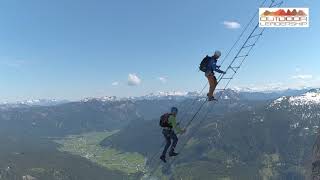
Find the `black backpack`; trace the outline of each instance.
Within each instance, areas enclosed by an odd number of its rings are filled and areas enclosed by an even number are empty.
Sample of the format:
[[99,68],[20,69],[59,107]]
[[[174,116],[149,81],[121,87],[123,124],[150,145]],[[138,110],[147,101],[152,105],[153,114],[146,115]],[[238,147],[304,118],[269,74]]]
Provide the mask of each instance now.
[[203,59],[201,62],[199,67],[200,71],[205,72],[207,71],[207,67],[210,60],[210,58],[208,55],[204,58]]
[[167,113],[163,114],[160,118],[159,126],[160,125],[162,127],[167,127],[172,128],[172,127],[169,123],[169,118],[171,114],[170,113]]

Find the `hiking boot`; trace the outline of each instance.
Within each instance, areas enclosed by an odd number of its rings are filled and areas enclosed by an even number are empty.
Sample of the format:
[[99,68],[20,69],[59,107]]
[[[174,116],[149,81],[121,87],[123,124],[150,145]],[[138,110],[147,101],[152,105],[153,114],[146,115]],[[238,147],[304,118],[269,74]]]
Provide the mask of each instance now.
[[169,153],[169,155],[170,157],[175,156],[176,156],[180,153],[177,153],[173,151]]
[[215,96],[210,96],[212,97],[208,97],[208,101],[215,101],[213,100],[217,101],[218,100],[213,97]]
[[163,154],[161,157],[160,155],[160,159],[165,163],[167,162],[166,159],[166,158]]

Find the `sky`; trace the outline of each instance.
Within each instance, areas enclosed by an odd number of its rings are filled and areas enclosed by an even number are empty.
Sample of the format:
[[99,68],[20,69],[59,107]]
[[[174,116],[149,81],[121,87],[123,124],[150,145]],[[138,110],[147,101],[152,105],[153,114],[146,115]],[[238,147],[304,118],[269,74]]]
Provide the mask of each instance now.
[[[160,91],[200,91],[207,81],[202,73],[198,71],[198,65],[204,56],[212,53],[217,49],[221,51],[223,57],[235,41],[250,18],[258,9],[261,0],[246,0],[242,1],[230,0],[219,1],[215,0],[138,0],[134,1],[126,0],[43,0],[0,0],[0,102],[7,101],[11,102],[28,99],[61,99],[76,100],[88,97],[113,96],[138,96]],[[231,87],[243,88],[248,87],[258,89],[281,87],[299,88],[304,86],[313,87],[319,87],[320,82],[319,59],[320,1],[314,0],[287,0],[283,6],[288,7],[310,7],[310,28],[278,28],[267,29],[259,42],[231,84]]]

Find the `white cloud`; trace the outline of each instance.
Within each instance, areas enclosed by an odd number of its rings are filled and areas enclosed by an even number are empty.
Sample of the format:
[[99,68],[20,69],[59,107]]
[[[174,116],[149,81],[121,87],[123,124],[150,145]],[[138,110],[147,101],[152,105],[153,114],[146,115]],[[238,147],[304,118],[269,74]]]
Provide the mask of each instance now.
[[112,83],[112,86],[118,86],[119,84],[120,83],[116,81]]
[[231,29],[237,29],[241,27],[241,26],[238,22],[234,21],[224,21],[223,23],[226,28]]
[[129,74],[128,77],[128,85],[131,86],[136,86],[140,84],[141,84],[141,79],[135,74]]
[[311,79],[313,78],[313,76],[309,74],[299,74],[301,75],[296,75],[292,76],[292,79],[298,79],[302,80]]
[[167,81],[167,77],[160,77],[158,78],[162,83],[166,83]]

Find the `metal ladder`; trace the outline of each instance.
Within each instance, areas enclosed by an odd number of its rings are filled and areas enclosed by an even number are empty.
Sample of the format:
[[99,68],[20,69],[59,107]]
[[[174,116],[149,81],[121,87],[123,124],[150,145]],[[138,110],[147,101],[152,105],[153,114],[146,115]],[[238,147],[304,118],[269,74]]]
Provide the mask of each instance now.
[[[229,64],[226,70],[226,74],[223,74],[219,76],[218,80],[218,84],[223,81],[225,80],[226,82],[223,87],[224,88],[216,89],[218,91],[225,91],[228,87],[231,81],[234,77],[246,59],[249,55],[255,45],[263,34],[265,28],[259,29],[259,23],[257,23],[249,34],[249,35],[244,42],[232,60]],[[192,118],[186,125],[186,127],[190,126],[191,122],[195,119],[197,115],[205,104],[206,104],[206,101],[201,104],[199,108]],[[279,7],[283,4],[283,0],[278,3],[277,4],[276,0],[271,0],[271,2],[269,6],[268,7],[270,8],[275,7]],[[160,164],[158,162],[156,166],[151,169],[153,169],[149,175],[149,177],[153,177],[152,176],[158,168]],[[184,143],[180,149],[180,153],[184,148],[186,144],[186,143]],[[169,162],[170,166],[173,164],[176,159],[175,159],[171,162]],[[202,118],[199,124],[203,123],[205,118]],[[206,112],[204,117],[206,117],[209,111],[207,112]],[[227,72],[231,72],[231,77],[230,74],[230,73]],[[189,140],[187,138],[186,142]],[[229,75],[228,77],[224,76]],[[191,133],[194,134],[195,132]]]
[[[226,74],[222,74],[219,78],[218,80],[218,84],[223,81],[226,80],[226,82],[223,88],[217,89],[217,91],[222,91],[226,90],[232,80],[242,65],[243,63],[249,55],[253,48],[256,44],[262,35],[265,30],[265,28],[259,28],[259,23],[257,23],[238,51],[228,66],[226,70]],[[280,7],[283,3],[283,1],[276,3],[275,0],[271,0],[271,4],[269,6],[270,8],[275,7]],[[228,74],[230,76],[226,77],[224,77]],[[229,73],[227,72],[231,72],[231,74]]]

